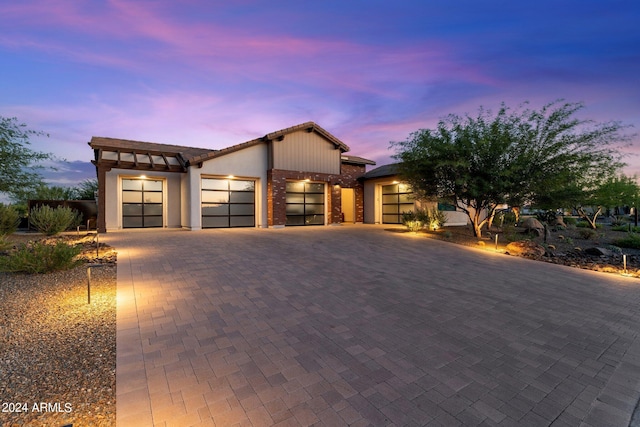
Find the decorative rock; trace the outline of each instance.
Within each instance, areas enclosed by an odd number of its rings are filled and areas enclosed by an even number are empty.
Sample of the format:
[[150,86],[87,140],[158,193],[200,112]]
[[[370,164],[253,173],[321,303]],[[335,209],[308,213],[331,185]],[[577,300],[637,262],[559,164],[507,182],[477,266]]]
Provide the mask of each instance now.
[[509,243],[506,248],[506,252],[512,255],[527,256],[539,257],[543,256],[546,252],[545,248],[538,244],[532,241],[518,241]]
[[606,256],[608,257],[613,255],[612,251],[608,249],[599,247],[591,247],[584,250],[584,253],[589,255],[600,256]]
[[544,234],[544,226],[535,218],[529,217],[531,218],[526,218],[523,222],[522,227],[528,232],[533,232],[538,236],[543,236]]
[[551,220],[549,224],[557,229],[566,229],[566,224],[564,223],[563,216],[561,215],[556,215],[554,219]]

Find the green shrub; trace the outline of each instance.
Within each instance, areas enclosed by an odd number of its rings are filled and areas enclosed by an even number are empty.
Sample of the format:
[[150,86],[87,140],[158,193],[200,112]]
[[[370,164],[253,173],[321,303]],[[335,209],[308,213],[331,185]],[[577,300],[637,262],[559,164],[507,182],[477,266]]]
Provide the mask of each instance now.
[[627,248],[640,249],[640,234],[630,233],[624,238],[613,241],[613,245],[623,248]]
[[448,218],[446,212],[438,210],[434,205],[428,212],[428,217],[429,221],[428,223],[430,228],[433,229],[441,228],[446,222]]
[[402,212],[402,224],[407,227],[409,231],[418,231],[425,227],[431,230],[441,228],[446,223],[447,219],[446,212],[438,210],[437,207],[433,207],[429,210],[423,209],[416,209],[416,211]]
[[7,272],[42,273],[69,269],[78,265],[83,261],[75,259],[82,249],[80,246],[72,246],[62,242],[58,242],[54,245],[38,242],[31,242],[27,244],[21,244],[16,251],[7,256],[0,256],[0,271]]
[[576,218],[564,216],[563,220],[566,225],[574,225],[574,227],[577,223],[578,222]]
[[640,233],[640,226],[636,227],[635,226],[631,226],[631,224],[626,224],[624,225],[620,225],[612,226],[611,229],[613,231],[629,231],[633,232]]
[[[591,226],[587,221],[581,220],[579,221],[577,221],[575,225],[579,228],[591,228]],[[598,223],[596,223],[596,228],[602,228],[603,226],[602,224]]]
[[81,220],[81,215],[71,208],[59,206],[55,209],[45,205],[44,205],[31,209],[30,214],[30,223],[40,232],[49,236],[57,234],[68,229],[74,225],[79,224]]
[[419,217],[421,217],[421,213],[417,212],[410,211],[408,212],[402,212],[402,223],[408,230],[412,232],[416,232],[420,230],[424,227],[424,224]]
[[4,235],[0,234],[0,252],[4,252],[9,250],[9,249],[13,247],[13,244],[8,240],[6,235]]
[[592,239],[597,235],[596,231],[590,228],[583,228],[578,231],[579,237],[586,240],[591,239]]
[[18,211],[11,206],[0,203],[0,235],[6,235],[11,234],[15,232],[20,222],[20,217]]

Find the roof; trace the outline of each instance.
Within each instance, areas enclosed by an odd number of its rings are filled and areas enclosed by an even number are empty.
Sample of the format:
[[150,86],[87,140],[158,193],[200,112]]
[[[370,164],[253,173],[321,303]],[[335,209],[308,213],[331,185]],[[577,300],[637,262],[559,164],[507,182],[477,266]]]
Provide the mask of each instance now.
[[369,179],[378,178],[391,176],[398,175],[398,163],[394,163],[392,164],[384,165],[369,171],[364,174],[363,179]]
[[[259,144],[280,140],[289,134],[302,130],[319,134],[333,144],[343,152],[349,151],[349,147],[343,142],[314,122],[310,121],[301,124],[269,133],[261,137],[242,143],[218,150],[157,143],[93,136],[89,144],[96,152],[96,161],[108,161],[120,166],[126,163],[132,163],[134,167],[138,166],[137,156],[147,155],[152,168],[157,168],[151,156],[175,157],[182,166],[183,172],[189,165],[196,164]],[[374,161],[360,157],[342,155],[342,163],[369,165],[375,165]],[[102,158],[102,151],[112,151],[118,153],[117,160]],[[134,154],[133,161],[127,161],[120,157],[121,153]],[[164,158],[165,165],[169,168],[169,162]]]
[[[197,154],[187,159],[190,164],[200,163],[213,158],[218,157],[250,147],[258,144],[281,139],[287,135],[301,130],[305,130],[309,132],[315,132],[327,139],[343,152],[349,151],[349,147],[330,133],[315,123],[310,121],[294,126],[276,131],[255,139],[223,149]],[[375,163],[364,163],[366,164],[376,164]]]
[[185,158],[210,152],[213,150],[208,149],[166,144],[130,140],[104,137],[98,137],[94,136],[88,144],[95,149],[111,149],[120,150],[124,152],[135,152],[158,154],[181,154]]
[[315,132],[321,135],[337,146],[335,147],[340,147],[344,153],[350,150],[348,146],[341,141],[330,133],[315,123],[310,121],[291,127],[267,134],[264,138],[268,140],[274,140],[291,133],[301,130],[305,130],[309,132]]
[[342,163],[354,164],[361,165],[375,165],[376,163],[375,161],[356,156],[346,155],[342,155],[341,158]]

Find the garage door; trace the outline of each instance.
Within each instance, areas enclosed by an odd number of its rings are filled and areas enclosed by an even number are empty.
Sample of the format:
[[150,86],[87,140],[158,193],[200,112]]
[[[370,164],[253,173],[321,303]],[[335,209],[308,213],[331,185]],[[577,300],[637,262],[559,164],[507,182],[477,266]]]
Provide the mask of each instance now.
[[141,179],[122,179],[122,202],[123,228],[138,228],[159,227],[163,227],[163,184],[162,180]]
[[202,224],[202,228],[255,227],[255,181],[251,180],[228,179],[214,178],[202,178],[201,202]]
[[286,182],[286,225],[291,226],[318,225],[325,225],[325,220],[324,211],[325,187],[324,183],[314,183],[302,181],[296,182]]
[[414,210],[414,203],[412,191],[408,185],[403,183],[397,183],[399,184],[382,185],[382,222],[389,224],[402,224],[402,213],[412,211]]

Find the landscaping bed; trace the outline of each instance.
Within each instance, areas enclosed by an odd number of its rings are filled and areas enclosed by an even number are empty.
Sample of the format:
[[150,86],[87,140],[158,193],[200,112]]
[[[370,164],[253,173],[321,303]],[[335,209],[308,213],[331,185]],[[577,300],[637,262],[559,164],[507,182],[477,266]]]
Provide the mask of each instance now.
[[[430,237],[458,244],[477,247],[495,251],[495,236],[498,235],[498,251],[508,253],[507,244],[513,241],[526,240],[534,242],[544,248],[544,255],[524,255],[525,257],[542,261],[579,268],[619,274],[623,272],[623,255],[626,255],[627,274],[634,277],[640,277],[640,249],[620,248],[615,246],[616,241],[629,235],[628,231],[614,231],[609,224],[600,224],[598,229],[592,233],[584,232],[585,228],[570,226],[566,229],[556,231],[550,230],[546,237],[528,235],[522,227],[493,227],[489,230],[484,231],[483,236],[479,239],[473,236],[473,232],[470,226],[454,227],[447,227],[434,231],[420,231]],[[604,255],[589,254],[594,248],[604,249]],[[588,234],[592,234],[589,238],[584,238]]]
[[[2,404],[0,415],[0,426],[50,425],[57,427],[70,424],[77,426],[113,426],[116,420],[116,391],[115,387],[116,351],[116,251],[102,244],[97,255],[94,235],[78,236],[74,233],[46,238],[38,235],[17,233],[10,236],[9,240],[18,244],[36,240],[45,242],[60,241],[83,246],[79,257],[84,263],[72,269],[43,274],[0,273],[0,337],[2,341],[0,348],[0,393]],[[91,304],[88,303],[87,266],[95,263],[102,265],[91,269]]]

